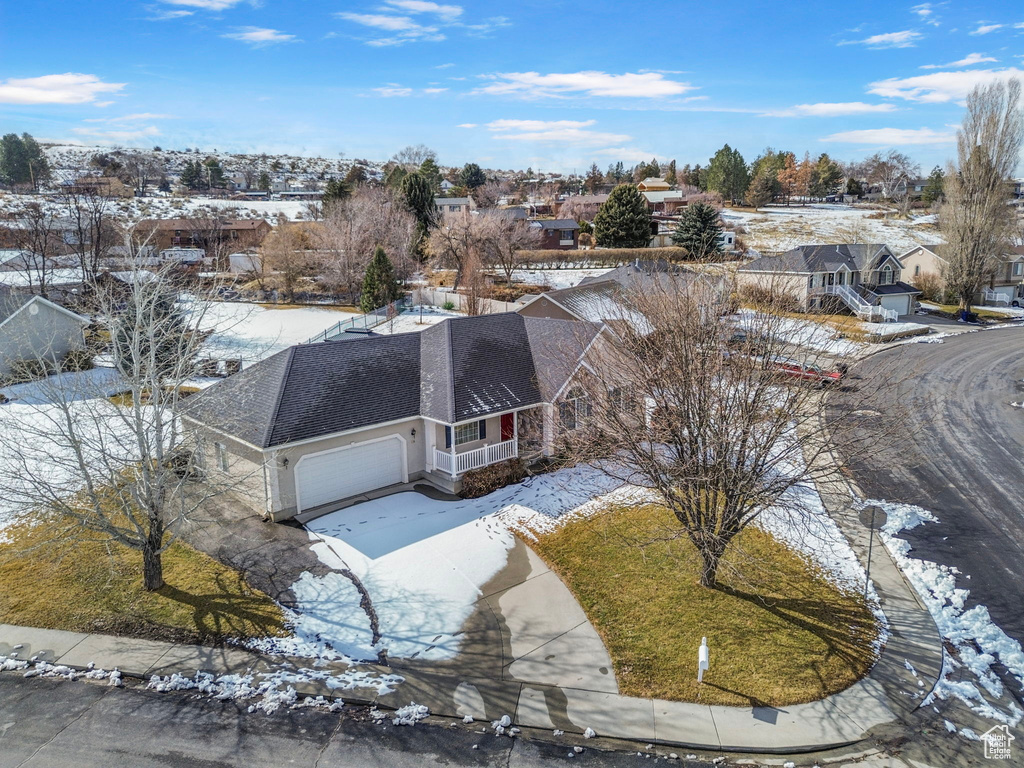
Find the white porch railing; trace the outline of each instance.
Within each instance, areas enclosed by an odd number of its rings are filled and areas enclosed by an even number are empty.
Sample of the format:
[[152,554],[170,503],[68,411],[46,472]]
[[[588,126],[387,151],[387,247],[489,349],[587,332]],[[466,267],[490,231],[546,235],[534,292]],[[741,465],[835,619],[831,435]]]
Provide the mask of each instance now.
[[992,289],[986,288],[983,292],[986,303],[993,304],[997,304],[1001,303],[1007,305],[1010,303],[1008,297],[1003,293],[1001,293]]
[[434,468],[455,477],[471,470],[516,457],[518,453],[517,440],[508,440],[460,453],[435,449],[434,454]]
[[870,322],[895,322],[898,318],[898,314],[895,310],[891,310],[878,305],[871,304],[848,285],[837,285],[822,286],[816,292],[838,296],[857,316]]

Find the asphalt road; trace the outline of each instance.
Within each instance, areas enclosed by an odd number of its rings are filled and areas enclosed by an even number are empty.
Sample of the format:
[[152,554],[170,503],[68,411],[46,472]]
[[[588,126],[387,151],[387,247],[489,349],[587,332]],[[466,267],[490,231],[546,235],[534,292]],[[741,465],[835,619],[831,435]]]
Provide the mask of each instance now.
[[[900,436],[867,457],[852,461],[853,477],[870,497],[916,504],[935,513],[940,522],[926,524],[906,534],[918,557],[957,567],[964,573],[957,585],[971,590],[968,605],[985,604],[998,625],[1008,634],[1024,644],[1024,408],[1014,408],[1011,402],[1024,402],[1024,326],[947,337],[940,343],[908,344],[867,358],[853,369],[853,383],[897,370],[901,380],[893,388],[892,397],[878,398],[879,419],[904,419]],[[844,393],[834,393],[829,405],[842,407]],[[856,393],[844,396],[854,402]]]
[[[361,708],[335,713],[312,710],[280,710],[270,715],[246,712],[246,704],[183,693],[162,694],[138,688],[119,689],[88,682],[25,678],[17,673],[0,673],[0,768],[52,768],[57,765],[78,768],[169,768],[209,768],[227,766],[262,768],[297,766],[308,768],[411,768],[421,766],[488,766],[506,768],[537,768],[565,764],[572,747],[563,739],[557,744],[480,733],[481,725],[395,727],[373,724]],[[637,759],[636,752],[603,752],[588,745],[569,764],[605,768],[619,768],[656,761]],[[712,763],[681,760],[671,764],[693,768],[712,768]]]

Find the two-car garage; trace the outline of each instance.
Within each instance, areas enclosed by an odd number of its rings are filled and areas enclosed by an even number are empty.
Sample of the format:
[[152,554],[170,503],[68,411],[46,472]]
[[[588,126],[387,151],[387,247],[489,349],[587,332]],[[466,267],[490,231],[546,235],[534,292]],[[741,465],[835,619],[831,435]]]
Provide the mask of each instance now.
[[295,465],[295,480],[297,512],[301,512],[326,504],[359,495],[377,489],[406,482],[408,477],[405,441],[398,434],[302,456]]

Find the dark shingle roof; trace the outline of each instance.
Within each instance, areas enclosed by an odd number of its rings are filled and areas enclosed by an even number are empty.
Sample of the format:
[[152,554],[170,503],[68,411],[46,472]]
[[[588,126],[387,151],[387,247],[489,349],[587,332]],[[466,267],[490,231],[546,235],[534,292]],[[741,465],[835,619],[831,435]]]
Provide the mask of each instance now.
[[806,245],[797,247],[777,256],[763,257],[740,267],[738,271],[754,271],[786,273],[790,272],[803,273],[835,271],[844,266],[853,271],[866,271],[870,269],[879,254],[883,252],[887,255],[891,253],[884,244],[827,244],[825,245]]
[[542,227],[543,229],[552,230],[556,229],[561,230],[577,230],[580,228],[578,223],[572,219],[536,219],[531,222]]
[[212,386],[186,401],[182,410],[187,418],[261,448],[266,448],[421,415],[449,424],[538,404],[559,390],[577,366],[579,354],[600,327],[557,320],[526,318],[514,312],[446,320],[421,332],[294,346]]

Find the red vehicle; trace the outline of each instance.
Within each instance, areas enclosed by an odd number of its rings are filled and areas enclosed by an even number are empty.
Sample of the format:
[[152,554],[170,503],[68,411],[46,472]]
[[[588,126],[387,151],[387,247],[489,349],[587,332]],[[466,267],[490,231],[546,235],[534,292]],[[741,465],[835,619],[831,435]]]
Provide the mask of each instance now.
[[843,378],[845,374],[845,365],[837,366],[837,370],[827,371],[818,366],[779,356],[774,356],[767,359],[768,367],[796,380],[806,381],[823,387],[838,384]]

